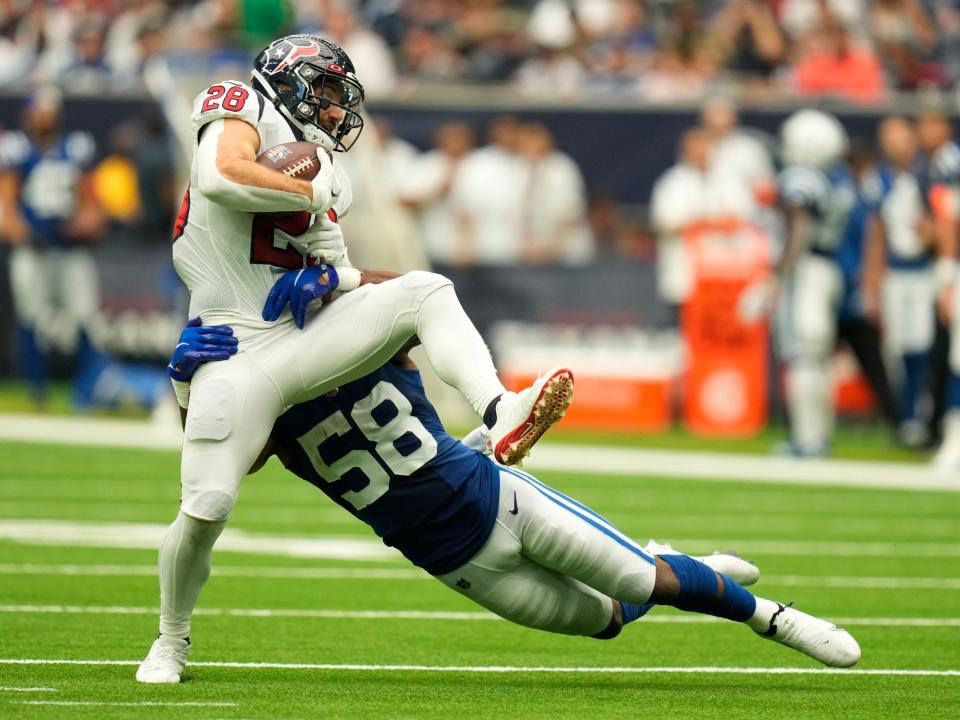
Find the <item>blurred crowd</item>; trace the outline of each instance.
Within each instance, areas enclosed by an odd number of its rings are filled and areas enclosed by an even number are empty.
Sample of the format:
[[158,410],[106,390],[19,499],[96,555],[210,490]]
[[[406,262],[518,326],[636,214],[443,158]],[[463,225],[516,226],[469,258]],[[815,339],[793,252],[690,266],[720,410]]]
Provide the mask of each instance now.
[[353,60],[371,99],[388,97],[422,80],[509,83],[520,93],[551,98],[610,93],[656,102],[686,102],[734,82],[745,94],[828,95],[860,103],[878,103],[890,92],[928,88],[953,89],[960,77],[960,2],[953,0],[607,0],[191,0],[1,0],[0,5],[0,86],[16,87],[44,82],[58,82],[82,93],[135,86],[151,63],[160,59],[175,70],[215,73],[246,65],[253,53],[274,37],[291,32],[320,32],[344,47]]

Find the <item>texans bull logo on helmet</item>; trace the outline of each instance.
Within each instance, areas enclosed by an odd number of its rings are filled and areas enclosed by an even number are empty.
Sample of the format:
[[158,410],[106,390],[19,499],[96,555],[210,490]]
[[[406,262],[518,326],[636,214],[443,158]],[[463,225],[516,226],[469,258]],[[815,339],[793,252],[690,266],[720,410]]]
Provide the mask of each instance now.
[[255,61],[252,76],[252,85],[274,104],[300,137],[320,145],[329,151],[346,151],[353,145],[363,128],[363,119],[359,113],[365,95],[349,56],[336,44],[314,35],[291,35],[276,40],[259,53]]

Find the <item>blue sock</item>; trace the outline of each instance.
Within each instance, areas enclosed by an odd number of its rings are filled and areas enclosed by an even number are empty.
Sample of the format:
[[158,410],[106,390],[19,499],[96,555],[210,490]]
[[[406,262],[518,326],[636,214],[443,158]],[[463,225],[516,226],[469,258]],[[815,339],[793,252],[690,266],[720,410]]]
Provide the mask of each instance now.
[[902,411],[904,420],[914,420],[917,416],[917,402],[922,386],[927,365],[929,354],[924,352],[922,353],[908,353],[903,355],[904,374],[902,392]]
[[33,328],[18,326],[17,330],[18,352],[21,369],[26,378],[31,390],[31,394],[36,402],[45,402],[48,386],[48,375],[45,355],[40,348],[36,333]]
[[631,604],[620,601],[622,611],[623,623],[625,625],[639,619],[646,614],[654,605],[654,603],[647,603],[640,605]]
[[684,555],[663,555],[659,557],[671,567],[680,584],[680,591],[673,606],[682,610],[702,613],[739,622],[744,622],[754,615],[756,608],[756,600],[753,595],[726,576],[719,575],[723,582],[724,588],[722,597],[718,599],[718,575],[713,569],[694,559]]
[[960,409],[960,376],[952,372],[950,374],[947,389],[947,394],[948,408],[952,410]]

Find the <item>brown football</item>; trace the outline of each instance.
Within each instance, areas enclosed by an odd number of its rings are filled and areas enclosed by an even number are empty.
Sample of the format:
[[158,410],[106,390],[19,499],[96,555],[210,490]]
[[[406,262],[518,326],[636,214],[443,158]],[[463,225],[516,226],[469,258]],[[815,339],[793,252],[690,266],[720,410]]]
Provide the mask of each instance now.
[[255,159],[257,164],[297,179],[312,180],[320,170],[320,163],[317,157],[318,145],[305,141],[279,144],[266,150]]

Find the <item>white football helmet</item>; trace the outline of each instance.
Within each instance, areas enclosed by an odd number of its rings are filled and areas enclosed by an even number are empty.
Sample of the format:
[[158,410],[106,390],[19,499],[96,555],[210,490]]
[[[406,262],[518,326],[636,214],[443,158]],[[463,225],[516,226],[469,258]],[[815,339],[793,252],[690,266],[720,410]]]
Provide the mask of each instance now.
[[847,134],[839,120],[832,115],[818,110],[804,109],[792,114],[783,124],[780,131],[782,159],[785,165],[803,165],[826,169],[830,167],[846,155],[849,149],[849,142]]

